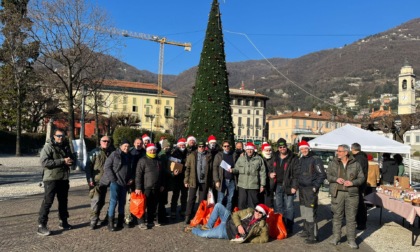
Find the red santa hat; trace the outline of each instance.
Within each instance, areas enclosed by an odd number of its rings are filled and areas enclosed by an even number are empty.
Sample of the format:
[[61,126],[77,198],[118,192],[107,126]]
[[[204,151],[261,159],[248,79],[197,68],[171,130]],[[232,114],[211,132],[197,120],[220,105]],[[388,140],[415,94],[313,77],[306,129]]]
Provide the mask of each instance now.
[[210,135],[208,138],[208,143],[217,142],[216,137],[214,135]]
[[255,207],[255,211],[256,210],[260,212],[264,214],[262,215],[267,215],[269,211],[269,207],[267,205],[263,204],[259,204]]
[[299,150],[301,150],[303,148],[308,148],[309,150],[310,146],[309,143],[303,140],[299,142],[298,147],[299,145]]
[[254,144],[251,142],[247,142],[244,149],[247,150],[251,149],[254,150],[255,148]]
[[142,139],[143,141],[147,140],[151,141],[151,139],[147,134],[143,134],[145,135],[142,135]]
[[177,146],[184,144],[186,144],[186,142],[187,142],[185,138],[180,138],[177,142]]
[[271,145],[266,142],[264,142],[261,147],[261,150],[264,151],[266,149],[271,149]]
[[196,138],[193,136],[188,136],[187,139],[186,143],[187,141],[187,144],[190,140],[194,140],[192,141],[197,142]]
[[146,145],[146,151],[152,150],[153,149],[157,149],[154,143],[150,143]]

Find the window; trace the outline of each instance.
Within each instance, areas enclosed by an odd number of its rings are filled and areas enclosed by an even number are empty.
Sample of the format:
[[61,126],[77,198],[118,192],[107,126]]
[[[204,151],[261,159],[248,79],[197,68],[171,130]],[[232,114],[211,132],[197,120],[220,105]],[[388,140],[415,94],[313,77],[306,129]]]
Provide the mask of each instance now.
[[419,143],[420,141],[420,136],[416,136],[416,143]]
[[286,119],[285,122],[286,122],[286,126],[288,126],[288,119]]
[[311,121],[312,125],[311,127],[314,128],[315,126],[315,121],[313,120]]
[[247,124],[245,125],[249,126],[250,124],[250,118],[247,118]]
[[250,115],[251,114],[251,110],[247,110],[247,114]]
[[407,80],[404,79],[402,82],[402,89],[407,89]]
[[259,118],[256,118],[255,124],[257,124],[254,126],[258,127],[259,125]]
[[282,126],[281,125],[281,120],[278,120],[278,127]]
[[126,112],[127,110],[127,105],[123,105],[123,111]]
[[326,126],[324,127],[329,128],[330,126],[330,122],[326,122]]
[[170,101],[168,100],[166,100],[166,105],[170,105]]
[[146,113],[144,114],[149,115],[150,113],[150,106],[147,106],[146,109]]
[[238,109],[238,114],[242,114],[242,109]]
[[132,112],[138,112],[138,106],[132,106]]
[[406,141],[404,142],[409,143],[410,143],[410,136],[406,136]]
[[165,117],[171,117],[171,107],[165,107],[165,112],[164,110],[165,114]]
[[307,126],[307,120],[303,120],[303,128],[306,128]]
[[251,101],[250,100],[246,100],[246,106],[251,106]]
[[161,104],[161,100],[157,99],[155,99],[155,104]]
[[273,133],[271,133],[271,138],[270,136],[271,140],[273,140],[274,142],[275,138],[275,134]]
[[129,97],[125,96],[123,98],[123,104],[127,104],[128,102],[128,98]]
[[295,119],[295,127],[298,128],[299,128],[299,119]]
[[259,115],[259,110],[256,110],[255,113],[257,115]]
[[146,104],[150,104],[150,99],[148,97],[146,100]]
[[135,97],[133,97],[133,105],[137,104],[137,98]]
[[244,105],[242,103],[242,99],[238,99],[238,105]]

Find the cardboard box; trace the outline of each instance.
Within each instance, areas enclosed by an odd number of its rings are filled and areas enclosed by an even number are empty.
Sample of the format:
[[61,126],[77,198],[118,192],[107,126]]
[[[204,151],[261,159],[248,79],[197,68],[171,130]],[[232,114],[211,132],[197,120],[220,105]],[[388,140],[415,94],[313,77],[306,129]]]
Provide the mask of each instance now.
[[171,162],[170,167],[171,171],[173,172],[174,170],[178,170],[180,172],[184,171],[183,170],[183,165],[181,163]]
[[407,189],[410,188],[409,177],[398,176],[394,176],[394,186],[396,186],[396,182],[398,178],[398,180],[399,186],[397,186],[403,189]]

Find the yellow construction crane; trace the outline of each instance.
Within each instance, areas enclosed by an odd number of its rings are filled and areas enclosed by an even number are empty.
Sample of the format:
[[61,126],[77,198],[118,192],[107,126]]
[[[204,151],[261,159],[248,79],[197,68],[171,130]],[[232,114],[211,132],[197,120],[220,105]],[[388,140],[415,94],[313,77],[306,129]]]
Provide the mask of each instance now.
[[126,30],[121,30],[114,28],[110,29],[103,30],[101,31],[106,32],[112,35],[120,35],[126,37],[134,38],[151,41],[155,42],[160,43],[159,57],[158,80],[157,96],[156,113],[156,121],[155,126],[158,130],[160,128],[160,124],[161,104],[161,99],[163,91],[162,92],[163,78],[164,54],[164,44],[179,46],[184,47],[184,51],[191,51],[191,43],[186,43],[178,42],[167,40],[167,38],[158,36],[135,32],[131,32]]

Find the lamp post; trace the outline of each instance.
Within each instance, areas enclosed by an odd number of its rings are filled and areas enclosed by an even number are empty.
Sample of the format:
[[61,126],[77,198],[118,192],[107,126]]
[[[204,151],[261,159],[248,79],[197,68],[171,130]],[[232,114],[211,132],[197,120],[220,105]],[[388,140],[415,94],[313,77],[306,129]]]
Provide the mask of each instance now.
[[398,141],[397,140],[397,134],[399,137],[398,133],[401,129],[402,121],[401,122],[401,118],[398,114],[394,119],[392,129],[392,131],[394,135],[394,140]]
[[82,101],[81,108],[80,129],[79,140],[80,140],[79,144],[78,160],[76,168],[76,170],[84,170],[84,162],[83,164],[84,158],[84,144],[85,124],[85,101],[87,94],[86,86],[84,84],[82,87]]
[[151,128],[150,135],[151,133],[150,139],[151,137],[151,142],[153,142],[153,121],[156,116],[157,115],[144,115],[148,118],[150,118],[151,124]]

